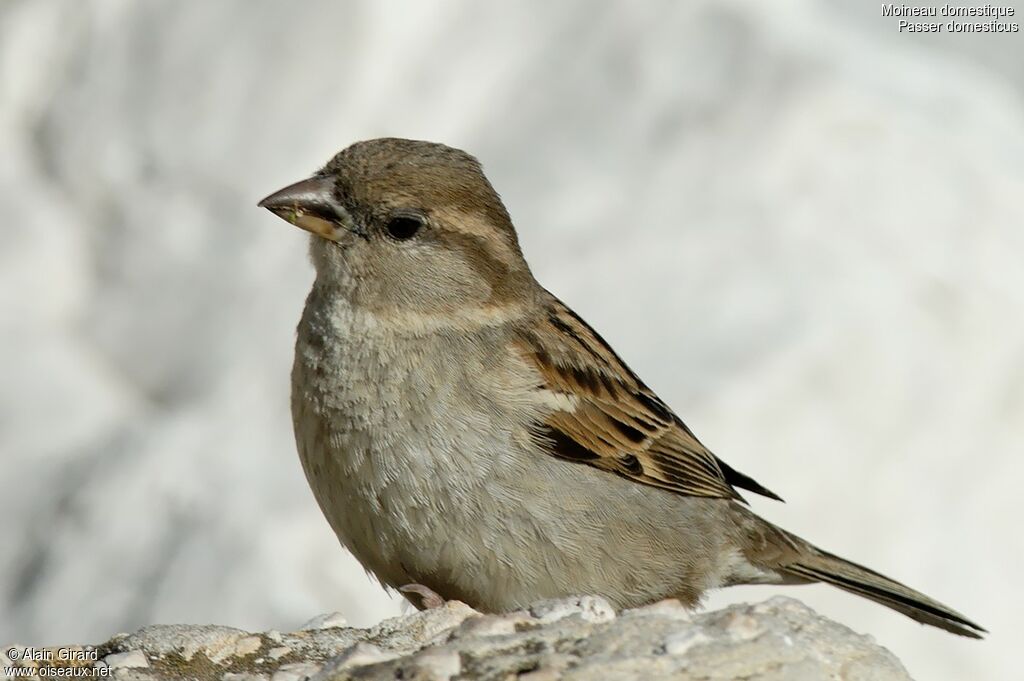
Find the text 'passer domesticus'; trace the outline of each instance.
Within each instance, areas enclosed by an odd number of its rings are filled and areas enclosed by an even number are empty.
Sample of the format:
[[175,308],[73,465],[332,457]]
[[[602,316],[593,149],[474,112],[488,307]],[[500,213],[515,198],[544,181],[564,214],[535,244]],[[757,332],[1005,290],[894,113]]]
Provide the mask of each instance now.
[[358,142],[339,153],[319,172],[264,199],[260,205],[313,234],[310,250],[317,274],[299,325],[292,379],[292,413],[299,456],[315,497],[341,542],[387,587],[408,585],[491,612],[521,608],[539,599],[589,593],[604,595],[615,607],[635,607],[670,597],[694,607],[708,589],[731,585],[826,582],[953,633],[977,638],[984,630],[954,610],[891,579],[822,550],[756,516],[746,506],[737,488],[778,499],[777,495],[716,457],[581,318],[536,282],[523,257],[508,213],[474,157],[443,145],[397,138]]

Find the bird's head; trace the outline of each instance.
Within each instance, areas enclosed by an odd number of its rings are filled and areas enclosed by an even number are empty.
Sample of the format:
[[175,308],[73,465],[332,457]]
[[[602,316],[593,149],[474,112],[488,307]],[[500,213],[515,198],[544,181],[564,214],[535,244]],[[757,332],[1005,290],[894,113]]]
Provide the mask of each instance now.
[[352,304],[376,313],[430,316],[500,316],[532,299],[537,287],[523,258],[510,217],[476,159],[463,151],[434,143],[392,138],[357,142],[337,154],[318,172],[263,199],[258,205],[312,234],[311,256],[317,272],[317,286],[340,289]]

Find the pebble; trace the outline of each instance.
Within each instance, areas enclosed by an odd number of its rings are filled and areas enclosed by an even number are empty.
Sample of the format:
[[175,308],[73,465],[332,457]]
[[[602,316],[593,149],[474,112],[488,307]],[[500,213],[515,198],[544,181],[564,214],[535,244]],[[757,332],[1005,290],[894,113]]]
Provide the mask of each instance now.
[[668,655],[683,655],[696,646],[706,643],[712,640],[709,636],[699,629],[688,629],[683,631],[675,632],[666,637],[665,642],[665,650]]
[[677,599],[666,599],[644,606],[622,611],[621,616],[626,617],[649,616],[654,616],[667,617],[674,620],[683,621],[692,621],[692,613]]
[[329,660],[319,671],[314,680],[322,681],[336,677],[338,672],[354,668],[386,661],[399,657],[398,653],[386,651],[375,645],[363,642],[358,642]]
[[607,600],[599,596],[582,596],[570,598],[541,601],[530,608],[530,614],[543,623],[551,622],[575,615],[580,615],[583,620],[592,623],[600,623],[614,620],[616,616],[614,608],[609,604]]
[[308,621],[300,627],[300,630],[320,630],[332,628],[345,627],[348,623],[346,618],[340,612],[332,612],[317,616]]
[[307,678],[315,677],[321,669],[321,665],[306,662],[282,665],[271,677],[269,681],[300,681]]
[[459,654],[453,650],[436,649],[422,652],[413,657],[410,667],[417,672],[425,673],[427,678],[433,681],[447,681],[461,673],[461,659]]
[[126,668],[145,668],[149,667],[149,662],[142,650],[133,650],[127,652],[108,655],[103,659],[111,669]]

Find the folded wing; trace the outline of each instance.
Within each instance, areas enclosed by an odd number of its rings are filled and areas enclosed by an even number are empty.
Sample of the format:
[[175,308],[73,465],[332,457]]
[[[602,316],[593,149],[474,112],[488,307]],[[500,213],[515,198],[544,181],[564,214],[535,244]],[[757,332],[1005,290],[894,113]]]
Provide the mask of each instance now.
[[743,501],[737,487],[775,499],[782,499],[752,479],[734,470],[705,448],[686,426],[625,364],[596,332],[559,300],[551,296],[546,318],[523,334],[517,348],[529,362],[533,363],[544,378],[542,389],[556,394],[559,407],[537,426],[536,434],[547,452],[554,456],[609,471],[644,484],[691,496],[729,498]]

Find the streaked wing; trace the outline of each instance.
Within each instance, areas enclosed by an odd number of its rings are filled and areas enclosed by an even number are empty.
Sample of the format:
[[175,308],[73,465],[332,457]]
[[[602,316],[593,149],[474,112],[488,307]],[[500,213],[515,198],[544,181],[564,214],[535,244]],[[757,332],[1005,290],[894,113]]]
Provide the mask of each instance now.
[[542,389],[556,393],[552,403],[559,405],[537,429],[537,436],[551,455],[606,470],[648,485],[691,496],[743,499],[735,487],[743,488],[775,499],[782,500],[755,481],[731,468],[706,449],[686,426],[623,362],[600,336],[557,298],[551,296],[546,317],[519,338],[518,348],[525,358],[534,364],[546,381]]

